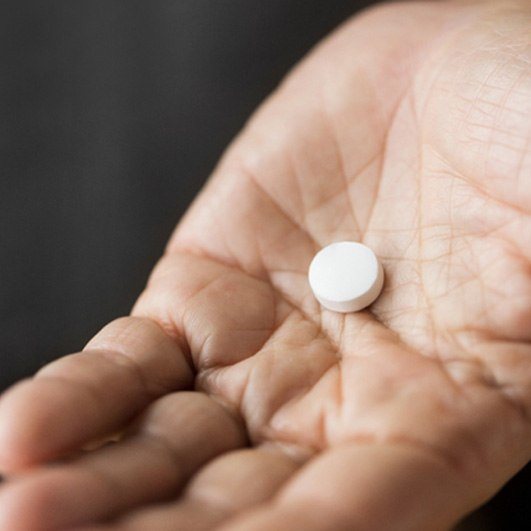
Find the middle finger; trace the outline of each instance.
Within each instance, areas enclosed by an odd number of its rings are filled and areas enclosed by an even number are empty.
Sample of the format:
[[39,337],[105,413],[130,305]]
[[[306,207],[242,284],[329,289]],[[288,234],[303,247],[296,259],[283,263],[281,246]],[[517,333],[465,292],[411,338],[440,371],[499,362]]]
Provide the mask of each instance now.
[[242,427],[224,408],[202,393],[182,392],[166,396],[154,403],[140,420],[134,432],[123,441],[85,455],[75,462],[56,466],[27,474],[5,485],[0,492],[0,529],[41,529],[43,521],[50,528],[78,525],[116,516],[122,511],[138,504],[161,500],[174,496],[197,468],[220,453],[245,445],[246,441]]

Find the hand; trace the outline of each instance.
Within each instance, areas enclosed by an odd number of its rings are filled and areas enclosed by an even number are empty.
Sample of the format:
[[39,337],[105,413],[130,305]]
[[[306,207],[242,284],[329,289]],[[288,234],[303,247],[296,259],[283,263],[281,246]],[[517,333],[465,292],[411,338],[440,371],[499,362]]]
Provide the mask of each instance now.
[[[222,527],[227,530],[445,529],[490,497],[531,458],[531,288],[530,5],[522,2],[416,3],[380,7],[351,20],[314,50],[261,108],[223,158],[210,181],[176,231],[131,316],[111,323],[80,352],[45,367],[33,380],[17,384],[0,402],[0,467],[12,477],[0,490],[0,530],[27,531],[89,525],[91,529],[192,530]],[[385,291],[369,310],[345,316],[321,309],[309,291],[306,268],[319,247],[341,239],[363,241],[381,257],[386,275]],[[117,441],[87,453],[79,450],[114,434]]]

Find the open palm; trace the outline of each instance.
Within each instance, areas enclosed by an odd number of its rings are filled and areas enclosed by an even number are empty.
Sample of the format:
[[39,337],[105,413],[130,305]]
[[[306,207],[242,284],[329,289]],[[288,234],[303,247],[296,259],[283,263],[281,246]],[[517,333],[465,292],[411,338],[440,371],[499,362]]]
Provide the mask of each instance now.
[[[92,529],[244,530],[445,529],[492,494],[531,458],[531,90],[530,4],[449,3],[389,5],[353,19],[318,47],[261,108],[223,158],[214,175],[176,231],[132,314],[109,325],[80,353],[58,360],[41,371],[35,379],[17,385],[0,401],[0,467],[14,476],[0,490],[0,529],[13,531],[88,526]],[[344,315],[322,309],[311,295],[307,280],[308,263],[319,248],[336,240],[363,241],[381,258],[387,276],[383,293],[368,311]],[[118,441],[87,453],[79,449],[113,434]]]

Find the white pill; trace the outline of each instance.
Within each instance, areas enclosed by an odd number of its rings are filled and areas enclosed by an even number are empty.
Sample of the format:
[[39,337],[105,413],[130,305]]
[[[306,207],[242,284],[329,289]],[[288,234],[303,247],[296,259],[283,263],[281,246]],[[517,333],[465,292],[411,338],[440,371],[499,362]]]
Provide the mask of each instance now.
[[379,295],[382,289],[384,277],[383,268],[372,250],[361,243],[345,241],[330,244],[319,251],[312,260],[309,270],[309,283],[316,299],[326,308],[333,311],[345,313],[359,311],[371,304]]

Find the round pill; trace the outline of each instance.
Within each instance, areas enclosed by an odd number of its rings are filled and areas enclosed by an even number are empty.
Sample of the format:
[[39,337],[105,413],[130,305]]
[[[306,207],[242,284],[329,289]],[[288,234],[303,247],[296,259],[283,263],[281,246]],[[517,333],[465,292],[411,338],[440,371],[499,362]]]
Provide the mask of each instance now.
[[360,243],[347,241],[343,241],[330,244],[319,251],[312,260],[309,269],[309,283],[315,297],[324,307],[330,310],[343,313],[359,311],[371,304],[378,296],[382,289],[384,277],[383,269],[374,252],[368,247]]

